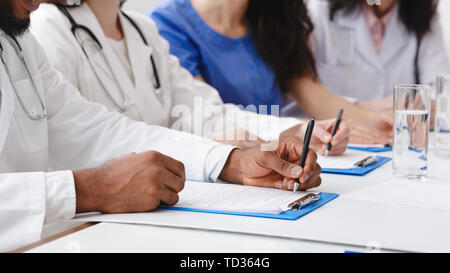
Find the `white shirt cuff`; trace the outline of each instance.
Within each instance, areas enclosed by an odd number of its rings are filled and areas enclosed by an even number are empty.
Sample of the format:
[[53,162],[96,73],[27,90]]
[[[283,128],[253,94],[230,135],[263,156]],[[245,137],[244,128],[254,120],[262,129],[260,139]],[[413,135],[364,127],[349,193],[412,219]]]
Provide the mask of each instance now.
[[52,222],[56,220],[60,220],[69,219],[75,216],[76,208],[76,199],[75,184],[73,174],[71,171],[61,171],[57,172],[52,172],[46,173],[46,209],[45,222],[48,223]]
[[205,173],[204,177],[209,177],[210,182],[217,182],[220,174],[222,171],[228,159],[230,154],[236,147],[229,145],[222,145],[222,144],[214,147],[210,150],[206,157],[205,164]]

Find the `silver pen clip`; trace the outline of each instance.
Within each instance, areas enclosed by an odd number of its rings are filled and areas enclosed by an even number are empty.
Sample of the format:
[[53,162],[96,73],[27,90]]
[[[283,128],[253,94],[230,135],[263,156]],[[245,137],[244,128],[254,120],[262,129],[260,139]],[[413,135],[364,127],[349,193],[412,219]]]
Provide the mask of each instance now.
[[374,163],[378,162],[378,160],[379,160],[377,156],[370,156],[362,160],[355,163],[354,166],[358,168],[363,168],[368,166]]

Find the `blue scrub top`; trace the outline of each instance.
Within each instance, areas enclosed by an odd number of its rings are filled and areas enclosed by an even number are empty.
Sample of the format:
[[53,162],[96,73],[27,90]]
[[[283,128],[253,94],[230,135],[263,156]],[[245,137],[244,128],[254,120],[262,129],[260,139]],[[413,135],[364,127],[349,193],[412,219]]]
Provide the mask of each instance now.
[[274,73],[262,59],[257,52],[250,35],[235,39],[227,37],[213,30],[200,16],[188,0],[168,0],[159,5],[147,14],[156,22],[161,35],[170,43],[170,52],[179,58],[181,65],[187,69],[195,76],[202,76],[206,82],[217,89],[225,103],[231,103],[244,106],[255,105],[258,110],[261,105],[267,105],[267,113],[271,114],[271,105],[278,105],[281,111],[283,97],[276,83]]

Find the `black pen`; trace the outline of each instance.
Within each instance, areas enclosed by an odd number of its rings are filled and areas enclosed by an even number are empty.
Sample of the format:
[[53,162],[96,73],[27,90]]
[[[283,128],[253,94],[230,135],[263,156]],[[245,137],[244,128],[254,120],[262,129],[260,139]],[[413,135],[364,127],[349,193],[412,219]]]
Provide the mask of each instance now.
[[[332,130],[332,132],[331,136],[334,137],[336,135],[337,131],[338,128],[341,122],[343,113],[343,107],[341,107],[338,114],[335,125],[334,126]],[[331,142],[330,142],[325,152],[325,156],[327,157],[328,156],[330,151],[331,151],[332,146]]]
[[[315,119],[313,118],[312,118],[308,125],[305,135],[304,140],[304,144],[300,160],[299,165],[303,170],[305,163],[309,151],[309,147],[311,138],[315,123]],[[295,193],[298,189],[300,182],[298,177],[295,181],[293,190]]]

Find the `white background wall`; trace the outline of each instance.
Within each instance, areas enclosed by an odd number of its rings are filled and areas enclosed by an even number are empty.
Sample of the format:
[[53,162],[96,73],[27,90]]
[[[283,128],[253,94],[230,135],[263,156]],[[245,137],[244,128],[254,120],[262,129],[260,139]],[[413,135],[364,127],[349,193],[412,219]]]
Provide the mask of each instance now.
[[[450,0],[440,0],[440,12],[442,21],[442,25],[444,29],[444,33],[447,46],[448,50],[447,51],[450,57]],[[128,0],[125,7],[127,8],[136,10],[144,13],[148,11],[152,7],[163,1],[164,0]],[[213,1],[215,0],[210,0]]]

